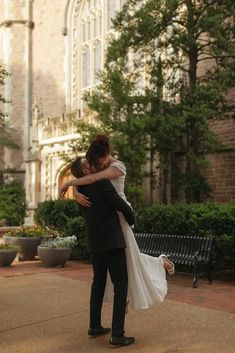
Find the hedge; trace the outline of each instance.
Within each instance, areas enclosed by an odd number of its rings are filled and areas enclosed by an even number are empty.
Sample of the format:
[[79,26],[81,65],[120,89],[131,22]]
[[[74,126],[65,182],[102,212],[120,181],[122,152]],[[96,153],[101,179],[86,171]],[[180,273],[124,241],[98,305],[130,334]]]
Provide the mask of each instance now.
[[214,257],[215,267],[218,269],[235,267],[235,204],[201,203],[203,204],[179,204],[163,205],[155,204],[141,209],[136,216],[136,222],[135,231],[137,232],[169,234],[197,236],[207,236],[213,238],[214,248]]
[[[197,236],[205,236],[213,238],[214,248],[214,261],[216,269],[235,268],[235,204],[202,203],[204,204],[180,204],[162,205],[156,204],[144,207],[136,213],[136,217],[135,232],[155,233]],[[81,216],[78,205],[75,200],[50,200],[40,204],[35,215],[35,222],[41,225],[53,227],[67,235],[76,235],[79,243],[76,253],[76,258],[88,258],[88,254],[86,248],[86,241],[87,231],[84,219]]]
[[24,224],[24,219],[26,215],[26,201],[25,190],[21,182],[14,181],[0,186],[0,220],[6,220],[6,225],[11,226],[18,226]]
[[78,242],[78,246],[74,249],[73,254],[73,259],[88,259],[89,257],[87,250],[86,240],[87,236],[87,230],[86,225],[84,220],[81,216],[78,204],[75,200],[49,200],[39,204],[38,208],[35,213],[35,222],[40,225],[50,227],[55,229],[67,236],[76,235]]

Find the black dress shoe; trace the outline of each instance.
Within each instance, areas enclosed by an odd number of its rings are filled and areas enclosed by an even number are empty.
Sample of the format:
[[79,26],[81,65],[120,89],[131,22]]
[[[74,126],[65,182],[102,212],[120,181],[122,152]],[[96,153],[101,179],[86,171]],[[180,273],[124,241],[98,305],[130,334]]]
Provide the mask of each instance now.
[[134,343],[135,342],[135,338],[133,337],[127,337],[124,335],[122,336],[117,338],[115,337],[111,337],[109,341],[109,342],[111,346],[116,348],[124,346],[127,346]]
[[96,337],[107,334],[111,331],[111,328],[107,328],[100,327],[96,328],[89,328],[88,331],[88,335],[92,337]]

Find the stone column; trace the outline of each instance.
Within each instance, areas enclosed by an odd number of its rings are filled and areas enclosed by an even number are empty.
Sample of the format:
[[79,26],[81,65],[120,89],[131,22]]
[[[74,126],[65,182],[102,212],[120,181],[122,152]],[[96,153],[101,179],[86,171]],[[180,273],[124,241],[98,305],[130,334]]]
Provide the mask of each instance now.
[[33,27],[31,16],[31,0],[1,0],[1,9],[3,9],[0,20],[1,40],[1,50],[3,59],[11,76],[8,80],[5,88],[7,97],[11,100],[11,104],[6,108],[9,115],[9,119],[11,126],[14,130],[13,134],[15,143],[19,145],[19,150],[14,150],[4,149],[4,157],[5,167],[12,168],[16,172],[21,174],[25,172],[25,160],[27,159],[29,142],[29,127],[31,120],[31,70],[32,66],[31,61],[31,34]]

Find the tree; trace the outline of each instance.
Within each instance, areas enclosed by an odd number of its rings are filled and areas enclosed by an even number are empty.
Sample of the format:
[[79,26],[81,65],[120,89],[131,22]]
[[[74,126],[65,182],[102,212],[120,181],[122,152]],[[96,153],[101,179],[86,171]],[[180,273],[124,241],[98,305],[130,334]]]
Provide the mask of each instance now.
[[142,166],[150,156],[151,187],[154,188],[154,161],[158,155],[160,171],[161,197],[162,202],[170,202],[173,198],[190,201],[200,201],[202,194],[207,194],[210,190],[207,182],[203,175],[203,168],[206,164],[205,154],[210,151],[214,151],[221,146],[209,126],[214,120],[229,117],[233,108],[226,99],[229,89],[234,85],[235,69],[235,48],[234,37],[235,29],[233,17],[235,5],[233,0],[148,0],[144,2],[136,0],[127,0],[114,22],[115,35],[108,46],[107,59],[99,87],[86,95],[89,106],[98,113],[101,126],[110,130],[120,157],[129,165],[130,181],[139,188],[143,177]]
[[88,102],[90,108],[98,113],[99,128],[106,132],[110,136],[112,145],[114,150],[114,154],[117,154],[119,158],[125,162],[128,171],[126,189],[127,194],[132,203],[135,207],[139,207],[142,203],[143,197],[143,190],[142,183],[145,172],[140,168],[145,164],[148,148],[148,136],[145,131],[145,118],[142,113],[141,105],[145,103],[141,96],[139,101],[137,96],[133,96],[133,88],[132,77],[134,74],[128,72],[128,68],[121,71],[124,62],[114,69],[106,65],[106,68],[102,75],[102,84],[94,92],[86,94],[85,98]]
[[[12,134],[12,130],[9,123],[7,119],[8,115],[5,111],[5,105],[10,103],[10,102],[3,94],[3,87],[5,83],[6,78],[11,75],[7,72],[5,65],[0,60],[0,113],[0,148],[18,148],[18,145],[14,143],[14,142],[11,136]],[[0,181],[1,183],[3,181],[2,172],[1,170],[1,174]]]

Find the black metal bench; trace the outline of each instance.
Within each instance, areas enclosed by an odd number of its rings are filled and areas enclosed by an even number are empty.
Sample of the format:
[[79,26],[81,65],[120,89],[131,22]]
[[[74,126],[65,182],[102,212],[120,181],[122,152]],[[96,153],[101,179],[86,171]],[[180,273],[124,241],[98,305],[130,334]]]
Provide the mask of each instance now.
[[193,287],[196,288],[199,274],[199,265],[206,265],[207,270],[207,274],[208,280],[211,285],[212,281],[212,270],[211,261],[212,239],[203,237],[171,235],[163,234],[155,234],[135,233],[136,240],[141,252],[153,256],[158,256],[164,254],[168,256],[170,260],[177,264],[193,266],[194,271],[193,282]]

